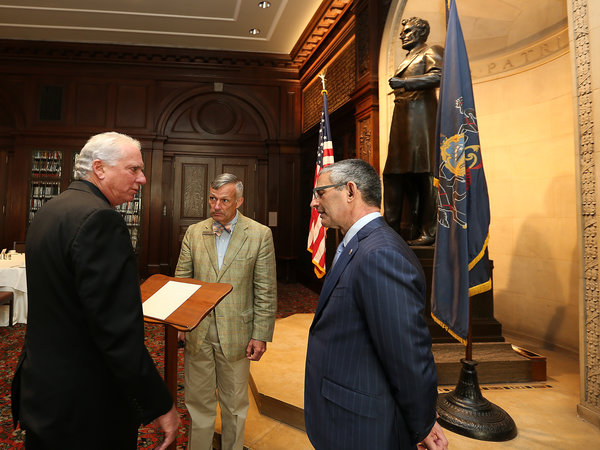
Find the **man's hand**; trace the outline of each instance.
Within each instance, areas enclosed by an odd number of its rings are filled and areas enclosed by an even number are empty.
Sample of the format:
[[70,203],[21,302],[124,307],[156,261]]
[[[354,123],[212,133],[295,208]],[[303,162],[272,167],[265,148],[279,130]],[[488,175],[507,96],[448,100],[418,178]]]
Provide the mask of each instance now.
[[180,423],[180,419],[177,413],[175,405],[173,405],[170,411],[154,420],[154,423],[160,427],[164,431],[165,435],[164,441],[155,449],[157,450],[164,450],[174,441],[177,436],[178,430]]
[[395,90],[397,89],[401,89],[405,88],[405,83],[403,79],[395,77],[393,77],[389,79],[389,84],[391,88]]
[[254,361],[259,361],[266,350],[266,342],[253,339],[251,339],[247,347],[246,352],[247,359]]
[[436,421],[428,436],[420,443],[418,445],[418,449],[439,450],[448,450],[448,441],[443,432],[442,428],[437,421]]

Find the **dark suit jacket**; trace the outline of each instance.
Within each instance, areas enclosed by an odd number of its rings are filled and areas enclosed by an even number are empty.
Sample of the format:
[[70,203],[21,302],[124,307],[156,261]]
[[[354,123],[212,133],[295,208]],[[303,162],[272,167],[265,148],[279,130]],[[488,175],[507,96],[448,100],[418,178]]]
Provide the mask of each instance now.
[[137,267],[127,228],[120,214],[111,208],[107,200],[95,186],[85,181],[74,181],[65,192],[42,207],[36,215],[28,231],[26,245],[28,300],[28,320],[24,348],[13,382],[13,415],[25,430],[30,430],[50,448],[73,449],[89,448],[107,449],[134,448],[137,427],[169,411],[173,402],[144,344],[144,330]]
[[309,334],[305,380],[305,420],[308,436],[317,450],[348,449],[410,449],[427,436],[436,419],[437,377],[431,349],[431,338],[423,316],[425,296],[425,279],[419,261],[403,240],[380,217],[365,225],[351,240],[326,278]]
[[421,44],[410,51],[405,60],[401,63],[396,72],[395,77],[404,79],[406,90],[395,90],[395,103],[390,130],[387,159],[384,170],[385,174],[418,173],[432,173],[435,162],[435,136],[437,112],[437,104],[436,89],[440,84],[443,61],[443,49],[438,46],[429,47],[425,44]]

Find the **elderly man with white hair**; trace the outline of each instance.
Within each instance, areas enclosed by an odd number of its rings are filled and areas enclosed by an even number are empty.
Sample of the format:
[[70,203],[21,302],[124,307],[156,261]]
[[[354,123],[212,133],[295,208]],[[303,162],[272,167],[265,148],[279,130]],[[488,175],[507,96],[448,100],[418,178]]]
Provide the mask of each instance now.
[[176,437],[179,421],[173,401],[144,344],[144,330],[137,264],[125,222],[114,206],[132,200],[139,188],[146,182],[139,141],[123,134],[108,132],[91,137],[81,151],[75,166],[76,179],[65,192],[46,203],[36,214],[27,234],[28,323],[23,351],[13,381],[12,398],[13,418],[26,432],[26,449],[136,449],[138,426],[155,420],[165,433],[165,440],[159,448],[166,448]]

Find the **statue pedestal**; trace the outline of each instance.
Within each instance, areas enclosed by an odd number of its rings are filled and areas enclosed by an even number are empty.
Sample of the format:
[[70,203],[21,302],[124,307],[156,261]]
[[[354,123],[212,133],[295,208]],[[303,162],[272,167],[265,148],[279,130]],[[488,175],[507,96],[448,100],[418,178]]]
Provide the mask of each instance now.
[[[502,325],[493,317],[493,288],[492,290],[479,294],[471,298],[472,304],[472,336],[473,342],[504,342],[505,340],[502,334]],[[427,288],[427,297],[425,313],[425,317],[429,327],[433,343],[437,343],[456,342],[456,340],[451,336],[432,319],[431,314],[431,290],[434,254],[435,246],[412,246],[411,248],[415,253],[419,259],[425,272]],[[493,275],[493,262],[490,261],[491,266]]]

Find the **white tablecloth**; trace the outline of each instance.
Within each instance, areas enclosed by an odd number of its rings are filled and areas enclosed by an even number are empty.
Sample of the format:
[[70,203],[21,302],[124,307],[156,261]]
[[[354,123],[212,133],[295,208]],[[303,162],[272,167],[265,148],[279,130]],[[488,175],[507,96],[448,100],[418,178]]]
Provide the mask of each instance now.
[[[25,258],[25,254],[12,254],[10,260],[0,260],[0,291],[11,291],[14,295],[14,302],[13,323],[26,323],[27,319],[27,286],[26,279]],[[9,314],[9,306],[2,306],[0,309],[0,326],[7,326],[9,322],[8,318]]]

